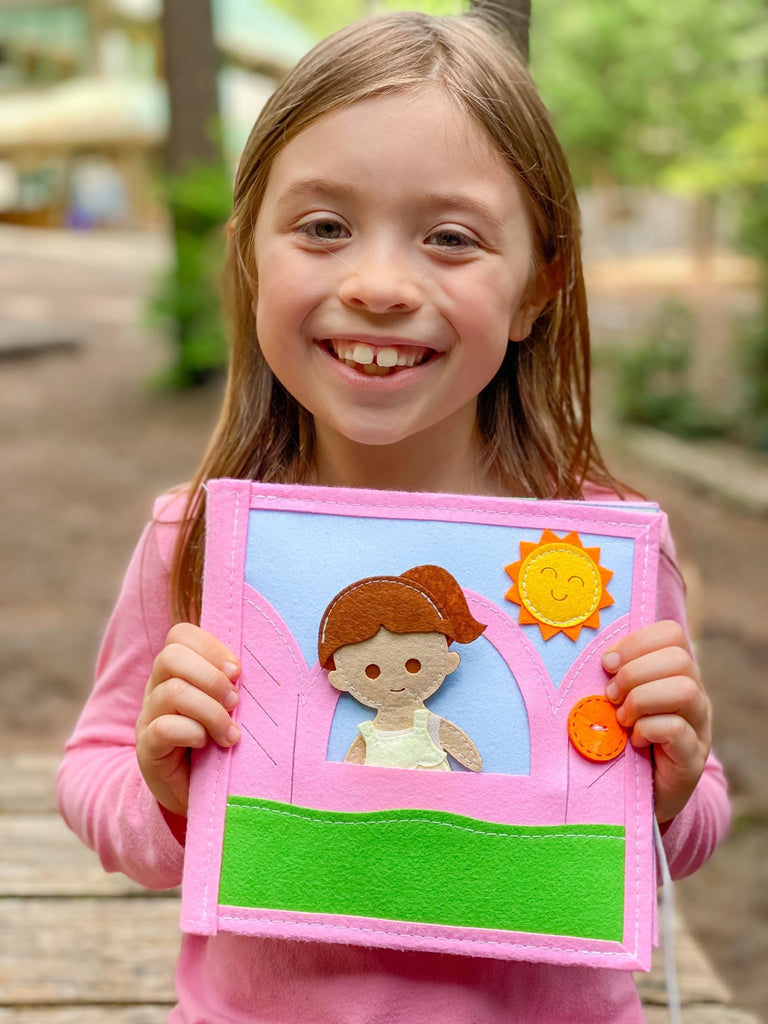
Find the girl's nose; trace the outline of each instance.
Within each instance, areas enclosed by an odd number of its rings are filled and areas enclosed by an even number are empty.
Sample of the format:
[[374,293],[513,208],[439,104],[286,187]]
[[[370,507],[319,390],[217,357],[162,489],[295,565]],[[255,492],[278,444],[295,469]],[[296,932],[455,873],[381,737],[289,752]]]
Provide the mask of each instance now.
[[339,288],[339,297],[344,304],[376,314],[412,312],[420,307],[422,299],[420,287],[416,278],[410,271],[407,262],[384,256],[350,267]]

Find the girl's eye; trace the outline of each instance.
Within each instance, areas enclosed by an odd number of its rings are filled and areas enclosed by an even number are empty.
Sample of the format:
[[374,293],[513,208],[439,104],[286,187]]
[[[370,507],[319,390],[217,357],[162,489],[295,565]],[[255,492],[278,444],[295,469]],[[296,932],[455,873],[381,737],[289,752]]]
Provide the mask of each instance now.
[[451,228],[441,228],[429,235],[426,241],[443,249],[464,251],[478,248],[479,244],[476,240],[457,229]]
[[337,241],[349,237],[349,232],[347,228],[337,220],[327,218],[313,220],[301,225],[298,230],[302,234],[312,240],[321,241]]
[[408,672],[412,674],[417,674],[421,669],[421,664],[419,660],[414,658],[411,658],[406,662],[405,666]]

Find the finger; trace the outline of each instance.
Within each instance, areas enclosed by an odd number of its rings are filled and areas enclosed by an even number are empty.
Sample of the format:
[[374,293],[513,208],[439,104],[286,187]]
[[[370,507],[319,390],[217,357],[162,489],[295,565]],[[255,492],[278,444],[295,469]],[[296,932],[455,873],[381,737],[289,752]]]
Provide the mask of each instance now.
[[219,667],[197,651],[185,645],[172,642],[162,649],[155,660],[152,673],[148,682],[146,691],[147,695],[166,682],[174,678],[185,681],[212,697],[230,710],[236,706],[238,700],[237,691],[229,676]]
[[176,714],[167,714],[154,719],[143,729],[140,740],[140,761],[158,767],[168,760],[169,756],[178,750],[190,748],[202,748],[208,740],[208,733],[202,724],[192,719]]
[[654,680],[677,677],[690,677],[697,689],[703,689],[698,667],[686,649],[681,647],[667,647],[640,656],[624,664],[616,672],[606,687],[607,697],[619,704],[632,690]]
[[236,679],[240,671],[240,664],[236,656],[229,647],[224,644],[211,634],[200,627],[190,623],[177,623],[171,628],[166,639],[166,646],[170,644],[179,644],[193,650],[206,660],[217,666],[232,680]]
[[632,744],[637,747],[654,747],[654,781],[658,796],[663,790],[668,797],[687,795],[694,789],[703,770],[708,751],[690,725],[678,716],[658,715],[640,719],[633,730],[631,737]]
[[663,648],[676,647],[684,649],[690,654],[687,636],[680,624],[672,620],[664,620],[632,632],[607,649],[602,658],[606,671],[613,673],[629,662]]
[[[179,740],[189,739],[194,741],[194,737],[176,731],[182,720],[176,716],[169,716],[169,720],[157,719],[157,730],[154,721],[141,738],[137,737],[137,758],[144,780],[160,805],[176,815],[186,816],[188,804],[190,768],[189,747],[178,745]],[[162,735],[166,725],[172,731],[166,736]]]
[[670,714],[660,714],[641,717],[635,724],[631,736],[631,742],[636,746],[652,746],[663,748],[667,758],[679,768],[683,768],[693,761],[698,762],[701,750],[701,744],[698,736],[690,724],[678,715]]
[[[174,677],[157,686],[145,699],[139,721],[140,727],[146,728],[153,722],[166,716],[188,719],[199,724],[212,739],[223,746],[230,746],[237,741],[239,734],[226,708],[214,697],[185,679]],[[184,742],[178,745],[192,745]]]
[[616,711],[617,720],[626,728],[632,728],[638,721],[653,716],[676,716],[689,724],[704,745],[709,745],[711,741],[711,705],[699,681],[687,675],[652,680],[631,690]]
[[616,710],[617,719],[625,728],[630,728],[640,719],[651,716],[664,715],[674,715],[686,721],[705,742],[709,741],[711,710],[709,700],[697,681],[688,676],[678,676],[651,681],[632,690]]
[[654,803],[657,820],[663,822],[670,820],[682,810],[696,786],[703,770],[707,754],[690,726],[677,716],[651,716],[640,720],[633,731],[631,741],[637,747],[652,746],[653,752]]

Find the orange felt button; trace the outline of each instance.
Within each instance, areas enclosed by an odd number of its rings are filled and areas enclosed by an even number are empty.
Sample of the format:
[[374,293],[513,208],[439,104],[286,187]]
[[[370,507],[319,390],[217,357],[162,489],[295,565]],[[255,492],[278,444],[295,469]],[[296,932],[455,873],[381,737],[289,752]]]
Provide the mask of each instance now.
[[581,755],[590,760],[599,762],[613,759],[623,751],[627,741],[627,732],[618,722],[613,704],[605,696],[596,695],[583,698],[574,705],[569,714],[568,725],[569,738],[572,744]]

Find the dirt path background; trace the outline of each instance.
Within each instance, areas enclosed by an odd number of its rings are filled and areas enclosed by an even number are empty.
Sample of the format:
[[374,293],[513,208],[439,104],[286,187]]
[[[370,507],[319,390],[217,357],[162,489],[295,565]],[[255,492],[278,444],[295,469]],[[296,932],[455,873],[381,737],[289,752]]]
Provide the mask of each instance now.
[[[2,611],[0,618],[0,738],[4,752],[60,749],[89,690],[96,649],[130,552],[157,494],[191,475],[218,410],[218,389],[171,396],[148,386],[167,358],[163,343],[142,325],[144,301],[150,283],[168,256],[161,237],[108,238],[45,236],[5,229],[0,230],[0,351],[22,336],[77,344],[35,357],[0,359],[0,476],[3,482],[0,527]],[[678,898],[691,925],[744,1007],[768,1016],[768,870],[768,711],[765,549],[768,538],[768,517],[717,497],[716,488],[692,486],[681,474],[658,471],[653,462],[609,430],[607,445],[617,473],[668,510],[680,551],[691,575],[699,637],[698,651],[716,711],[716,749],[728,768],[736,818],[731,836],[706,867],[678,886]],[[620,275],[612,286],[603,284],[596,303],[597,317],[630,302]]]

